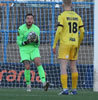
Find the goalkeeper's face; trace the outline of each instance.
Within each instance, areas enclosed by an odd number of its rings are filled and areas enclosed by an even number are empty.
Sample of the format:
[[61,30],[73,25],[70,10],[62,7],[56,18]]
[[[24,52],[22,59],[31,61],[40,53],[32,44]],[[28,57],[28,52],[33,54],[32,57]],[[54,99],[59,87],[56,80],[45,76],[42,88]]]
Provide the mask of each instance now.
[[32,25],[34,21],[33,16],[27,16],[26,18],[26,22],[27,26],[31,26]]

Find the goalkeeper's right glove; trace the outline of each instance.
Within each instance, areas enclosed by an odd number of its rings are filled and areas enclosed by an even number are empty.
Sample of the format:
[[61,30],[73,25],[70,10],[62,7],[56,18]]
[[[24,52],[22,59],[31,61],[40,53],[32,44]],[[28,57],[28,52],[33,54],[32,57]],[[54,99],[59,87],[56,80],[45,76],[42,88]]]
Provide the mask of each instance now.
[[21,45],[25,46],[25,45],[29,44],[29,41],[25,41],[21,43],[23,44]]

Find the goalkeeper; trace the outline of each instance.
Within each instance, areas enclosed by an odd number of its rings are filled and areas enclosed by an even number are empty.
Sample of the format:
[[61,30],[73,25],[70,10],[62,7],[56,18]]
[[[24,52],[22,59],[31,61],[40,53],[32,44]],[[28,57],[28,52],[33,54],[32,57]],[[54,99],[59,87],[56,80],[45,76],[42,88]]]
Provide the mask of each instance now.
[[40,41],[39,37],[40,35],[40,30],[37,26],[33,24],[34,22],[33,15],[31,14],[27,14],[26,17],[26,24],[21,25],[18,30],[17,43],[18,44],[21,58],[21,62],[23,62],[25,67],[25,71],[24,74],[27,86],[27,91],[30,92],[31,90],[30,74],[30,61],[34,61],[34,63],[37,67],[39,75],[45,91],[47,91],[49,84],[50,83],[46,82],[46,79],[44,70],[42,64],[41,66],[40,55],[39,49]]
[[[59,95],[65,94],[63,95],[68,95],[69,93],[67,82],[67,76],[68,78],[67,71],[67,65],[69,60],[70,62],[70,67],[72,75],[72,89],[71,94],[75,95],[76,93],[77,95],[77,90],[78,76],[78,72],[76,66],[76,62],[78,55],[78,50],[82,41],[84,37],[84,26],[81,18],[78,14],[71,10],[72,4],[71,5],[71,0],[63,0],[63,6],[65,10],[65,11],[58,16],[58,26],[55,37],[53,48],[53,52],[56,53],[56,45],[58,40],[60,40],[60,44],[58,53],[58,57],[60,61],[61,69],[61,82],[63,90]],[[80,30],[80,34],[79,36],[79,32]]]

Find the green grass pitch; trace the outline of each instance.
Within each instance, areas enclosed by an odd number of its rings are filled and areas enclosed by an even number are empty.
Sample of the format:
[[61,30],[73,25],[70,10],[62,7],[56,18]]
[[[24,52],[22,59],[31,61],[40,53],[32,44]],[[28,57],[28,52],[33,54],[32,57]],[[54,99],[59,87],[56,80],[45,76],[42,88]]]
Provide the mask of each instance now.
[[57,89],[54,89],[56,90],[51,89],[46,92],[45,92],[41,89],[32,89],[32,92],[30,93],[26,92],[26,90],[22,88],[6,88],[8,89],[4,88],[0,88],[0,100],[98,100],[98,92],[88,91],[86,90],[78,91],[78,94],[76,95],[63,95],[59,96],[58,93],[61,91]]

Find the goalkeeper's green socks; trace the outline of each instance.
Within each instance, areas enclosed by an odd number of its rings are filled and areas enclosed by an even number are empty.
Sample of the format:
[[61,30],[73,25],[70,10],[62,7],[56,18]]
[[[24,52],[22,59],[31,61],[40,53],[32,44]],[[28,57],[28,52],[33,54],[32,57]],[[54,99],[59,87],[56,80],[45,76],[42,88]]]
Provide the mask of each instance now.
[[26,70],[26,68],[24,73],[25,77],[26,83],[28,86],[31,82],[30,81],[30,70]]
[[72,72],[72,89],[76,89],[77,88],[78,78],[78,72],[74,72],[73,74]]
[[[41,64],[40,66],[37,67],[41,81],[43,83],[45,83],[46,82],[45,73],[43,68]],[[30,81],[30,70],[26,70],[26,68],[24,73],[25,77],[26,83],[28,86],[31,82]]]
[[45,73],[43,68],[41,64],[40,66],[37,67],[40,78],[42,83],[45,83],[46,82]]

